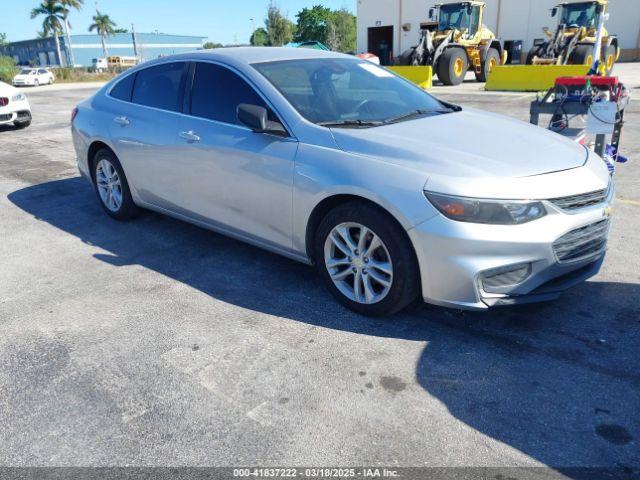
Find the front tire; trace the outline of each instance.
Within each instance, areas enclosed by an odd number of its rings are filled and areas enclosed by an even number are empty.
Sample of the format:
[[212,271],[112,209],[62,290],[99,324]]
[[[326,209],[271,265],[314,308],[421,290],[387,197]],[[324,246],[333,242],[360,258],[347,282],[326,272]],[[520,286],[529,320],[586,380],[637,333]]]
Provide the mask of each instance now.
[[464,49],[455,47],[446,49],[439,58],[437,68],[439,81],[448,86],[459,85],[463,82],[469,67],[467,55]]
[[96,153],[92,162],[92,177],[95,191],[99,202],[104,211],[111,217],[117,220],[124,221],[134,218],[139,213],[139,209],[133,201],[127,180],[119,160],[111,150],[104,148]]
[[498,50],[492,48],[488,50],[487,55],[485,60],[482,64],[480,73],[476,73],[476,80],[479,82],[487,82],[488,79],[491,72],[494,67],[500,65],[501,58]]
[[594,57],[594,45],[578,45],[573,52],[570,57],[569,64],[593,66]]
[[526,59],[526,65],[532,65],[533,63],[534,58],[538,55],[539,48],[537,47],[533,47],[528,53]]
[[412,47],[412,48],[408,49],[401,53],[400,58],[399,56],[398,64],[401,66],[408,66],[412,65],[415,52],[416,48]]
[[604,66],[605,70],[605,76],[609,76],[612,72],[616,61],[617,54],[617,50],[614,44],[603,48],[603,57],[602,62]]
[[365,202],[352,202],[337,207],[328,213],[321,222],[316,232],[314,248],[315,263],[321,277],[329,290],[340,303],[357,313],[369,316],[381,316],[390,315],[403,309],[418,297],[420,290],[419,270],[415,253],[406,234],[393,218],[381,209]]

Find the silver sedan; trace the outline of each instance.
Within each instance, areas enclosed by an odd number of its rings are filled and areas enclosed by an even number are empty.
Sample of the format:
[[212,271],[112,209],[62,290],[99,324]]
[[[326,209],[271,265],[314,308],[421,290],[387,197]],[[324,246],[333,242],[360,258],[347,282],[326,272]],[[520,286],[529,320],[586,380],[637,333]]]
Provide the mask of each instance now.
[[384,315],[396,312],[418,298],[438,305],[474,309],[557,298],[563,290],[595,274],[604,260],[614,191],[606,166],[600,158],[583,147],[548,131],[518,121],[442,102],[385,69],[350,56],[311,50],[284,48],[237,48],[178,55],[142,64],[119,76],[73,110],[72,131],[79,169],[95,188],[98,200],[108,215],[119,220],[133,219],[141,207],[158,211],[316,266],[321,277],[338,301],[361,314]]

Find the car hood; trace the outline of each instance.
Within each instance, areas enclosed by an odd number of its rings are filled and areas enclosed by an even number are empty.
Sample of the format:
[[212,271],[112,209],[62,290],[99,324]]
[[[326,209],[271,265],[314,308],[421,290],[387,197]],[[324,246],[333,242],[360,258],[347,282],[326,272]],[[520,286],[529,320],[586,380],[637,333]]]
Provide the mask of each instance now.
[[430,175],[445,175],[451,177],[486,177],[511,178],[526,177],[577,168],[586,164],[588,153],[584,147],[555,133],[523,122],[499,115],[466,108],[463,111],[427,117],[373,128],[357,129],[333,128],[332,133],[339,148],[350,153],[374,157],[380,160],[397,163]]
[[14,95],[19,92],[17,89],[5,83],[1,82],[0,83],[0,96],[7,97],[13,96]]

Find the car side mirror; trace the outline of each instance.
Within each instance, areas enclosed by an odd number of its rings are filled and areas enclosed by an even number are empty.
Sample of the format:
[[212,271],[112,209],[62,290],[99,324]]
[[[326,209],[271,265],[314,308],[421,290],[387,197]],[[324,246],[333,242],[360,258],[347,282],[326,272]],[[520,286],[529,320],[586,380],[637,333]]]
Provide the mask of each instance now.
[[551,9],[551,16],[554,17],[556,16],[558,12],[558,8],[556,7],[555,7]]
[[278,135],[286,136],[287,132],[281,123],[268,120],[268,110],[262,106],[247,104],[240,104],[237,108],[237,118],[241,123],[257,133],[268,133]]

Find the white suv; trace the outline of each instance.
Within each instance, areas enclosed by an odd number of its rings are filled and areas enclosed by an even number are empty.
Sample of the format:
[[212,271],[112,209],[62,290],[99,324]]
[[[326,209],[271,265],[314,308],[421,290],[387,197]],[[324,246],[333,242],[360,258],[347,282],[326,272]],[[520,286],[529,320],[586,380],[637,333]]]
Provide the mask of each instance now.
[[55,79],[54,75],[49,69],[43,68],[33,68],[35,69],[26,68],[21,70],[19,74],[14,77],[13,82],[13,86],[29,86],[50,85],[54,83]]

